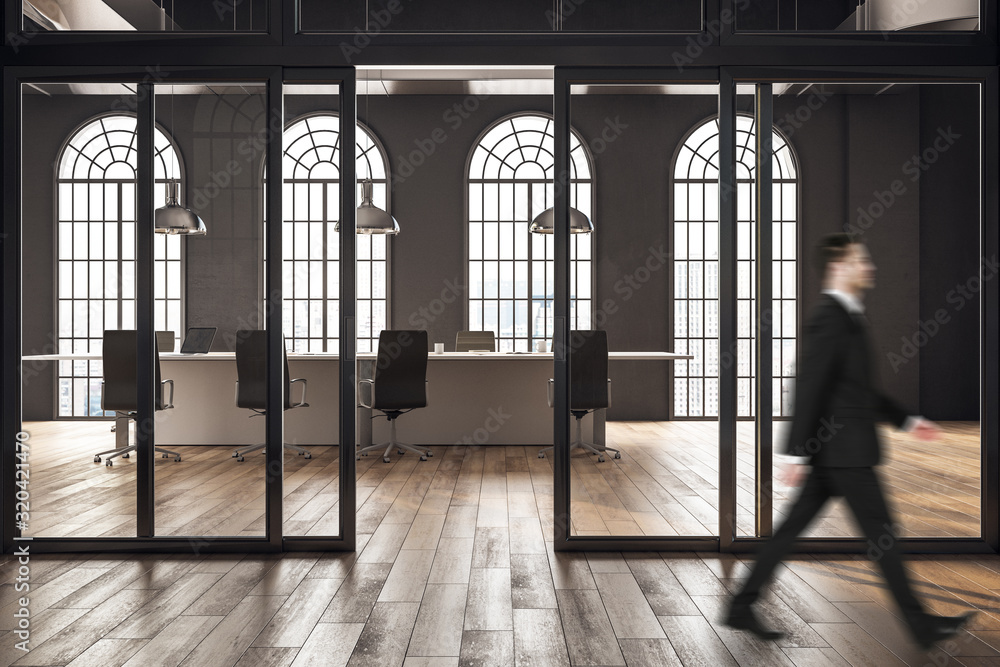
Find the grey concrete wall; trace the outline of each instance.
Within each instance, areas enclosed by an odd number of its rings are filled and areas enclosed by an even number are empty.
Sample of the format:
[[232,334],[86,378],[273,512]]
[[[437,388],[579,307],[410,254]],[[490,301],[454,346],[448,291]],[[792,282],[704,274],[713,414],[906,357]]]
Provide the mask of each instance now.
[[[941,168],[928,169],[916,183],[905,180],[906,190],[864,233],[879,269],[879,285],[869,300],[880,360],[880,375],[887,390],[912,407],[936,418],[976,418],[978,390],[969,380],[979,356],[966,356],[954,367],[954,349],[978,349],[977,317],[971,308],[956,314],[956,325],[945,327],[914,361],[893,372],[886,355],[920,321],[936,310],[935,286],[951,285],[975,269],[976,255],[970,246],[977,238],[975,178],[978,140],[970,128],[954,151],[942,155]],[[670,266],[657,270],[625,300],[624,282],[662,245],[670,251],[670,160],[678,143],[693,125],[717,111],[714,97],[577,96],[573,101],[573,125],[587,142],[600,149],[596,155],[596,306],[612,299],[617,308],[604,321],[613,350],[669,349],[671,343]],[[551,111],[550,96],[497,96],[481,99],[463,117],[448,113],[462,96],[373,97],[366,111],[363,99],[358,109],[384,144],[395,181],[391,206],[404,231],[392,240],[392,324],[405,328],[423,318],[431,340],[449,342],[465,324],[465,292],[431,320],[419,314],[464,277],[465,172],[467,156],[478,135],[500,116],[519,111]],[[175,134],[187,169],[187,199],[209,224],[208,237],[186,239],[187,326],[219,326],[215,349],[229,349],[226,336],[257,321],[260,244],[259,153],[254,139],[262,128],[259,101],[242,96],[177,99],[174,111]],[[914,92],[873,98],[834,95],[789,134],[801,163],[801,310],[814,304],[820,281],[811,269],[811,249],[822,234],[839,231],[896,179],[909,179],[902,164],[929,144],[942,122],[975,128],[975,100]],[[26,133],[31,139],[25,160],[25,179],[39,195],[25,198],[24,351],[42,351],[53,329],[53,228],[52,165],[62,141],[81,121],[109,107],[111,99],[79,95],[62,101],[34,94],[25,98]],[[664,419],[669,415],[670,393],[666,365],[627,362],[612,367],[614,390],[610,419]],[[25,386],[25,419],[50,419],[53,400],[52,371],[33,376]],[[334,110],[328,97],[290,97],[285,100],[288,118],[317,109]],[[414,142],[426,139],[439,128],[447,138],[411,172]],[[799,109],[804,99],[777,97],[774,106],[778,119]],[[598,141],[611,125],[621,129],[611,142]],[[224,173],[229,183],[208,198]],[[168,110],[161,106],[160,122],[170,125]]]

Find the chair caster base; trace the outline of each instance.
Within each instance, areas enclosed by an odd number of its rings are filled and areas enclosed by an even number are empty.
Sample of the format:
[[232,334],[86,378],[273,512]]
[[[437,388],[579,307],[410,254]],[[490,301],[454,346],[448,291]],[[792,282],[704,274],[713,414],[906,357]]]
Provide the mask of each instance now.
[[232,458],[238,458],[239,456],[239,455],[238,451],[234,451],[233,455],[232,453]]
[[614,458],[617,459],[622,459],[621,454],[620,452],[616,452]]
[[426,461],[427,459],[427,457],[425,456],[420,456],[419,460],[422,461]]
[[605,460],[604,456],[598,456],[598,462],[605,462]]
[[113,461],[109,459],[109,460],[106,461],[105,464],[107,467],[112,467],[113,465]]
[[175,460],[175,462],[181,462],[181,457],[177,457]]
[[238,462],[242,462],[244,461],[244,457],[242,456],[238,456],[236,457]]
[[383,462],[386,463],[390,463],[391,461],[390,457],[383,457]]
[[[425,455],[427,457],[432,457],[433,455],[434,454],[430,451],[427,451]],[[421,459],[424,460],[426,459]]]
[[545,454],[541,452],[539,452],[538,457],[539,459],[543,459],[545,458]]
[[101,460],[100,456],[95,456],[94,458],[94,462],[99,463],[101,462]]
[[125,453],[120,456],[123,458],[127,459],[131,456],[130,455],[129,453]]
[[306,458],[304,459],[312,459],[312,455],[309,453],[305,453],[304,457]]

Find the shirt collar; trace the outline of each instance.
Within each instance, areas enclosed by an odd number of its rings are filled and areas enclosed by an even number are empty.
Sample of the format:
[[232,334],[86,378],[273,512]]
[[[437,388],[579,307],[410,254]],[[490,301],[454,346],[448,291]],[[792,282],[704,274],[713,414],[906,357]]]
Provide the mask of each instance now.
[[832,289],[823,289],[822,293],[827,294],[836,299],[841,306],[851,314],[864,314],[864,305],[859,299],[843,291]]

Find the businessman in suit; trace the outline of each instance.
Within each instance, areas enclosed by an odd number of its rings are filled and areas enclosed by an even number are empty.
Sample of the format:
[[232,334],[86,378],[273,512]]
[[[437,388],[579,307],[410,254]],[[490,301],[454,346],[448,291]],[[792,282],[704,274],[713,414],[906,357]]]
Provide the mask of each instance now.
[[764,639],[776,640],[784,634],[765,627],[751,607],[783,557],[830,497],[844,497],[867,539],[880,547],[888,545],[877,560],[903,616],[918,643],[925,648],[957,633],[972,616],[971,612],[954,618],[928,614],[914,595],[903,562],[892,519],[874,467],[880,462],[880,447],[875,421],[886,420],[923,440],[934,440],[941,434],[936,426],[923,418],[911,416],[876,387],[873,381],[873,364],[863,305],[864,294],[875,286],[875,267],[865,245],[845,233],[826,236],[818,249],[823,273],[823,294],[804,327],[794,400],[794,415],[786,445],[787,460],[780,475],[789,486],[802,486],[785,520],[761,550],[749,577],[731,602],[726,623],[730,627],[747,630]]

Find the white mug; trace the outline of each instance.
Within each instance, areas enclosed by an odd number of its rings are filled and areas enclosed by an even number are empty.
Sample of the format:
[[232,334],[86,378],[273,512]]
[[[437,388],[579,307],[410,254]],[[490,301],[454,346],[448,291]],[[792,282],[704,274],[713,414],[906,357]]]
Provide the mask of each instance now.
[[435,343],[434,346],[434,351],[436,354],[440,354],[444,352],[444,343]]
[[538,340],[535,345],[536,352],[542,353],[546,352],[546,340]]

